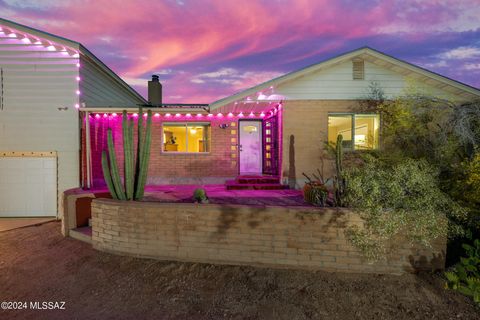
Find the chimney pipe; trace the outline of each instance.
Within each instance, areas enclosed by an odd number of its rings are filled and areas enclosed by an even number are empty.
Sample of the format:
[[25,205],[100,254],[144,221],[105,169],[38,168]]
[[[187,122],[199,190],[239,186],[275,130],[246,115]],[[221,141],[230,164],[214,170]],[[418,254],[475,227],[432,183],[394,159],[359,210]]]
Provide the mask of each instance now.
[[162,86],[160,82],[159,81],[159,76],[157,75],[152,75],[152,80],[148,82],[148,102],[154,106],[161,106],[162,104]]

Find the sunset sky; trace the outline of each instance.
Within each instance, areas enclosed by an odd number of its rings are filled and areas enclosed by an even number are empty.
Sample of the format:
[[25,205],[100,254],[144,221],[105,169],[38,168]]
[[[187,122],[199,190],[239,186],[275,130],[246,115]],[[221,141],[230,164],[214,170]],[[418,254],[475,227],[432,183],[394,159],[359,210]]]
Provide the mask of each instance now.
[[0,16],[10,20],[80,42],[144,96],[146,92],[146,82],[152,74],[159,74],[164,87],[164,102],[183,102],[208,103],[277,76],[323,60],[343,52],[367,45],[384,52],[473,86],[480,87],[480,0],[338,0],[162,0],[115,1],[111,0],[0,0]]

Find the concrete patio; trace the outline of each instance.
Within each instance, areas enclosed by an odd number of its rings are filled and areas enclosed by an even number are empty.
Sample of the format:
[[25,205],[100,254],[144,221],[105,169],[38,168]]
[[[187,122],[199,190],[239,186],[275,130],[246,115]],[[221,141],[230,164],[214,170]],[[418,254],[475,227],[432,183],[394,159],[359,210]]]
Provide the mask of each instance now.
[[227,190],[225,185],[166,185],[162,186],[153,186],[147,187],[143,201],[147,201],[177,203],[192,203],[193,191],[198,188],[203,188],[206,192],[210,203],[217,204],[259,205],[264,206],[306,206],[311,207],[311,205],[305,202],[301,191],[288,189],[280,190]]
[[52,217],[48,217],[42,218],[44,217],[40,218],[0,218],[0,232],[6,231],[29,226],[38,225],[42,224],[47,222],[56,220],[56,218]]

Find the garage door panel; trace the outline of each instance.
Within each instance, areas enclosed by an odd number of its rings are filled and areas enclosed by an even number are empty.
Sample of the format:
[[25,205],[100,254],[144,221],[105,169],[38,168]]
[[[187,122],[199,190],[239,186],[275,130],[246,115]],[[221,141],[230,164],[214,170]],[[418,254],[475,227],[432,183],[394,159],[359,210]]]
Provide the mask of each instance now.
[[39,216],[55,216],[57,212],[57,179],[56,158],[10,157],[0,157],[0,217],[16,217]]

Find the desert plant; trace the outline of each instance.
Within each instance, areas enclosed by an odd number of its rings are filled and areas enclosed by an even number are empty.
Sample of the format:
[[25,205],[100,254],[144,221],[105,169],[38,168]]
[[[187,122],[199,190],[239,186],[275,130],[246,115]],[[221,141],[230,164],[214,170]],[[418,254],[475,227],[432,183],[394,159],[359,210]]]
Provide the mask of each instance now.
[[438,171],[424,160],[408,159],[392,164],[383,162],[370,156],[366,156],[362,167],[346,170],[345,174],[348,181],[345,198],[346,202],[360,214],[364,221],[363,227],[355,226],[347,228],[347,235],[351,242],[363,252],[365,256],[371,260],[376,260],[385,256],[394,244],[396,237],[403,237],[412,244],[417,243],[429,247],[431,242],[438,237],[447,235],[448,224],[445,218],[454,215],[465,215],[464,211],[444,193],[440,189],[438,183]]
[[[134,126],[133,119],[128,120],[128,115],[126,111],[123,112],[123,118],[122,122],[123,136],[124,166],[124,181],[123,186],[119,173],[114,144],[112,130],[108,128],[107,135],[107,142],[108,150],[102,151],[102,167],[105,180],[108,188],[113,198],[121,200],[140,200],[143,198],[147,175],[150,155],[151,138],[152,113],[150,109],[147,114],[147,124],[144,134],[143,117],[140,116],[138,122],[138,136],[136,153],[134,155],[134,143],[133,130]],[[138,114],[143,115],[141,107]]]
[[337,206],[342,206],[343,202],[343,199],[345,192],[346,185],[345,180],[343,166],[343,137],[340,133],[337,137],[335,148],[335,161],[336,175],[334,179],[335,195],[335,201]]
[[466,244],[462,244],[467,256],[460,258],[460,262],[453,267],[451,271],[445,272],[445,276],[447,280],[446,287],[450,289],[456,290],[465,295],[472,297],[475,303],[480,306],[480,240],[476,239],[473,244],[473,246]]
[[326,206],[328,195],[328,191],[325,185],[311,182],[312,183],[306,183],[303,188],[303,192],[304,200],[308,203],[312,204],[313,205],[322,207]]
[[[330,181],[330,178],[324,179],[323,171],[323,166],[321,170],[317,168],[317,174],[313,173],[312,175],[314,179],[304,173],[301,174],[306,177],[307,181],[303,188],[303,196],[305,201],[313,205],[318,206],[325,207],[329,199],[329,191],[326,184]],[[333,203],[330,201],[330,205]]]
[[208,203],[209,201],[206,191],[202,188],[198,188],[194,190],[193,196],[193,200],[198,203]]

